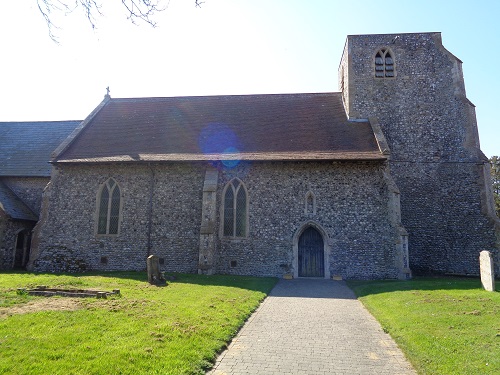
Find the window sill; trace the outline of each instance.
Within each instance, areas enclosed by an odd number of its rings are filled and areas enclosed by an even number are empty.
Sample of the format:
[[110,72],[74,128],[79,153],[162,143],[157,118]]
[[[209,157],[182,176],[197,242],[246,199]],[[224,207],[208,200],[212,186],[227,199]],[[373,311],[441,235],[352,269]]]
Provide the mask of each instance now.
[[231,242],[242,242],[248,240],[248,236],[246,237],[222,237],[221,239],[222,241]]

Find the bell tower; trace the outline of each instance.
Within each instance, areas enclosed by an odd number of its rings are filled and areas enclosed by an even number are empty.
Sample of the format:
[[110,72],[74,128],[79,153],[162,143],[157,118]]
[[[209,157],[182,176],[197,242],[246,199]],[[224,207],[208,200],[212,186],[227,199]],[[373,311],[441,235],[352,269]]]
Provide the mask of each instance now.
[[440,33],[413,33],[408,34],[354,35],[347,37],[339,69],[339,84],[346,112],[350,119],[377,118],[391,151],[389,163],[391,173],[401,193],[402,223],[409,233],[410,267],[417,273],[479,274],[478,257],[481,250],[493,251],[498,271],[498,249],[500,245],[500,225],[491,206],[488,161],[480,149],[474,105],[467,99],[462,69],[462,62],[443,46]]

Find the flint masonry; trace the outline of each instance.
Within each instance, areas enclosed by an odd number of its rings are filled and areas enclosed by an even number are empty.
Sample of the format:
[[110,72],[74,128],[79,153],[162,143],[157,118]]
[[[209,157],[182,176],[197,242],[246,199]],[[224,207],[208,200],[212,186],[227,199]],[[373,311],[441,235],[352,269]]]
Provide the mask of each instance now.
[[107,94],[102,102],[52,153],[52,176],[44,192],[38,223],[34,230],[27,268],[38,271],[143,270],[148,255],[157,254],[165,271],[304,277],[383,278],[409,278],[414,273],[479,274],[478,255],[481,250],[491,250],[499,270],[500,224],[493,210],[487,159],[480,150],[474,105],[467,99],[460,60],[442,46],[441,33],[348,35],[339,68],[339,92],[323,93],[154,98],[112,98]]

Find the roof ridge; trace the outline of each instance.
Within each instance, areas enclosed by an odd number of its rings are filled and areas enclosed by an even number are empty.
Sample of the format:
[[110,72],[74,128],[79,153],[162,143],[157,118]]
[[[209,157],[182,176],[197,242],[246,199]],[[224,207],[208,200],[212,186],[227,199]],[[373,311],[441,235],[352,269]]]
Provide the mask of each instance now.
[[327,91],[325,92],[315,92],[293,93],[276,93],[268,94],[264,93],[258,94],[227,94],[217,95],[219,94],[211,95],[190,95],[168,96],[162,96],[154,97],[156,96],[134,97],[111,98],[112,103],[113,102],[137,100],[154,100],[175,99],[179,99],[186,98],[184,99],[203,98],[221,98],[232,97],[230,98],[239,97],[267,97],[290,96],[317,96],[337,94],[341,94],[341,92],[331,91]]
[[34,121],[0,121],[0,124],[27,124],[25,125],[32,124],[41,124],[66,123],[64,124],[75,122],[73,123],[78,123],[82,121],[83,120],[45,120],[47,121],[41,120],[36,120]]

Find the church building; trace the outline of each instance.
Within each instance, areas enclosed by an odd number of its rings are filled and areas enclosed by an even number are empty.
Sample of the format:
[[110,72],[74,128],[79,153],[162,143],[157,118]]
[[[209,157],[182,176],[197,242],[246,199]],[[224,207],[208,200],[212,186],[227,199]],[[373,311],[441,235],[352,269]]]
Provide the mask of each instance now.
[[480,150],[474,105],[467,99],[460,60],[442,46],[441,33],[348,35],[339,67],[339,92],[319,93],[142,98],[112,98],[108,95],[53,152],[50,183],[44,190],[39,219],[33,232],[27,268],[34,271],[71,272],[145,269],[148,255],[158,255],[163,271],[195,273],[356,279],[409,278],[414,274],[443,274],[478,275],[480,250],[491,250],[499,271],[500,223],[494,212],[488,160]]

